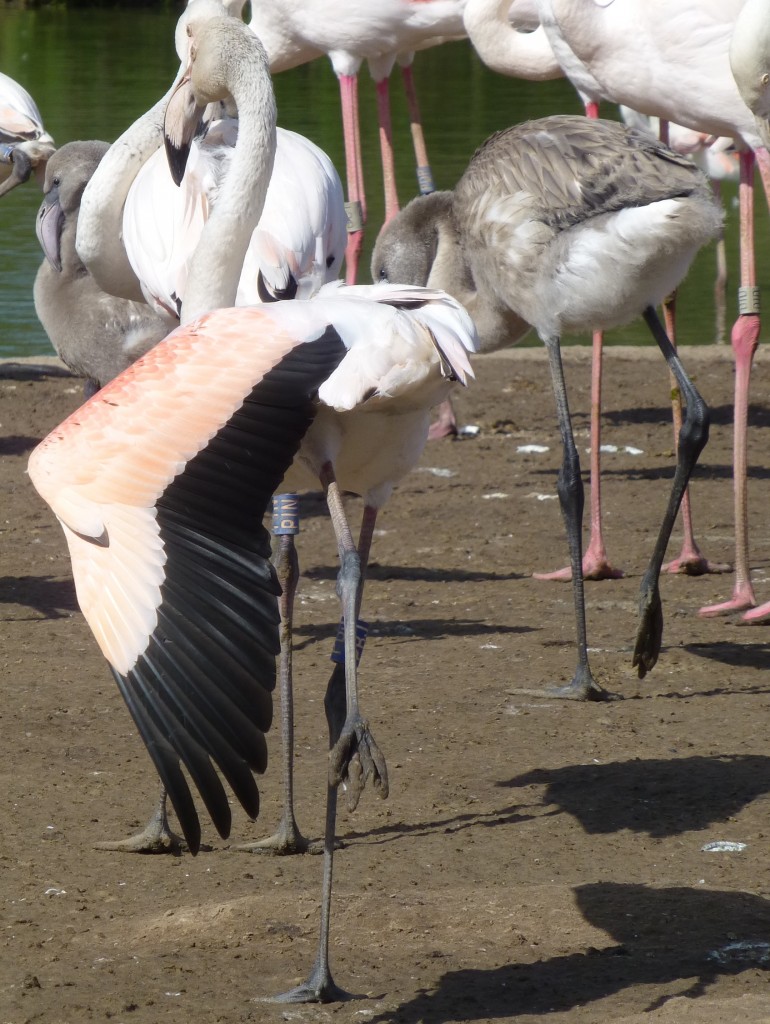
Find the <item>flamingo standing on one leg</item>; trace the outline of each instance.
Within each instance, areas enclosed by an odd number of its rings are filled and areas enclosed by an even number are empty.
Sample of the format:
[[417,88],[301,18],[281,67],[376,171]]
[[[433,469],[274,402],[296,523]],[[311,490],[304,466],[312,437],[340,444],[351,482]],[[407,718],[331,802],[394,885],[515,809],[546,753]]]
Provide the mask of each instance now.
[[20,184],[27,181],[33,172],[42,186],[46,162],[55,150],[54,140],[44,127],[41,114],[34,100],[26,90],[8,75],[0,72],[0,196],[4,195]]
[[608,694],[594,681],[588,662],[582,567],[582,528],[583,494],[578,455],[573,439],[560,355],[560,333],[592,327],[606,329],[643,314],[687,402],[687,414],[680,435],[674,484],[651,562],[643,578],[640,600],[641,619],[633,658],[641,677],[655,665],[662,640],[662,617],[658,579],[666,547],[687,481],[708,434],[708,413],[657,318],[654,307],[681,281],[698,249],[721,231],[722,213],[703,174],[690,162],[639,132],[612,122],[565,116],[539,119],[496,134],[477,151],[454,190],[413,200],[380,234],[372,259],[373,278],[429,284],[452,292],[480,322],[501,317],[508,309],[535,326],[548,351],[564,453],[558,487],[569,543],[576,617],[578,663],[572,682],[552,695],[576,699],[604,699]]
[[327,54],[339,80],[347,177],[349,238],[346,254],[346,279],[350,284],[356,280],[366,218],[366,204],[361,153],[358,100],[358,74],[362,61],[366,58],[376,85],[384,189],[386,223],[398,210],[388,89],[388,79],[397,59],[402,67],[407,94],[421,192],[432,191],[433,185],[411,71],[413,52],[446,39],[465,36],[461,15],[465,0],[382,0],[375,4],[362,0],[258,0],[251,5],[251,27],[265,45],[273,73],[287,70]]
[[259,794],[252,774],[266,769],[265,732],[270,726],[278,635],[277,583],[261,518],[274,491],[296,477],[323,484],[341,560],[339,579],[345,654],[343,676],[333,674],[326,702],[330,741],[319,949],[306,983],[277,998],[290,1002],[328,1002],[345,997],[332,978],[328,959],[337,791],[343,781],[355,803],[368,780],[387,796],[387,767],[358,704],[356,633],[366,555],[356,548],[344,512],[341,493],[353,483],[364,491],[370,512],[384,501],[394,481],[416,462],[427,438],[429,409],[455,381],[469,379],[468,350],[474,347],[472,322],[459,303],[440,293],[398,286],[336,290],[314,299],[218,310],[181,327],[52,432],[30,456],[29,477],[61,521],[70,550],[78,599],[170,797],[191,852],[198,851],[201,834],[196,808],[180,764],[185,766],[221,837],[228,837],[231,821],[227,795],[212,760],[250,817],[258,815]]

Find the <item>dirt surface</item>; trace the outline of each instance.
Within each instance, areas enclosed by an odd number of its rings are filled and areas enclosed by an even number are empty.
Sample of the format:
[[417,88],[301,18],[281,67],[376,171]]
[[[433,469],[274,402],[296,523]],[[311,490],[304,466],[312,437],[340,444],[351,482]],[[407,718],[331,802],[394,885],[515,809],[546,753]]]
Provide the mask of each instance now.
[[[546,363],[540,350],[510,352],[477,361],[478,381],[457,399],[460,421],[481,428],[476,437],[433,443],[381,516],[364,606],[372,628],[362,665],[362,704],[389,765],[391,795],[384,803],[368,790],[353,815],[341,808],[332,923],[331,963],[337,983],[361,998],[327,1006],[278,1006],[255,1001],[303,980],[315,955],[322,860],[309,856],[276,859],[236,852],[231,845],[268,834],[279,818],[278,727],[274,725],[260,819],[252,824],[237,807],[230,842],[221,841],[207,821],[200,856],[137,856],[96,851],[93,843],[126,835],[146,820],[158,792],[154,770],[76,604],[61,530],[25,477],[26,458],[37,440],[80,403],[79,382],[23,369],[0,380],[2,524],[2,651],[0,1023],[114,1021],[134,1024],[287,1021],[547,1021],[552,1024],[738,1024],[770,1021],[770,793],[768,628],[696,616],[699,606],[730,596],[732,575],[663,580],[664,648],[657,668],[641,682],[631,667],[638,587],[669,489],[673,457],[666,367],[655,351],[611,349],[606,360],[604,441],[618,449],[605,455],[606,542],[625,579],[586,585],[591,656],[596,679],[623,699],[590,705],[551,701],[519,692],[570,679],[576,659],[570,585],[533,581],[531,572],[564,565],[566,548],[554,483],[560,452]],[[337,611],[333,536],[318,495],[305,501],[296,659],[298,819],[308,836],[322,833],[326,739],[322,702]],[[686,350],[685,359],[713,410],[712,434],[693,488],[697,536],[709,559],[732,562],[732,362],[729,348]],[[750,407],[750,510],[753,572],[758,601],[770,600],[768,360],[759,354]],[[570,348],[565,356],[581,453],[587,446],[589,352]],[[732,852],[705,852],[704,845],[722,840],[746,845]]]

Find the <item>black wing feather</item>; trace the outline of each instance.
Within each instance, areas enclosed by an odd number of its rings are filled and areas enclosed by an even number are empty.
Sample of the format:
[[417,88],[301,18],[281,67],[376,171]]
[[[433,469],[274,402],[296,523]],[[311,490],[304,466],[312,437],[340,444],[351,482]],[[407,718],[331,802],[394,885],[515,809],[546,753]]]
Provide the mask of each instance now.
[[266,764],[264,733],[271,723],[276,654],[279,649],[277,596],[280,590],[271,564],[269,536],[262,523],[273,494],[292,461],[313,418],[317,389],[343,359],[347,349],[331,325],[319,339],[296,347],[258,383],[230,419],[167,487],[156,503],[158,523],[167,558],[157,625],[148,645],[131,670],[116,679],[132,716],[164,783],[191,851],[196,853],[200,843],[200,822],[181,763],[194,783],[220,836],[227,838],[232,822],[227,795],[216,771],[220,770],[248,815],[257,816],[260,795],[251,771],[262,772]]

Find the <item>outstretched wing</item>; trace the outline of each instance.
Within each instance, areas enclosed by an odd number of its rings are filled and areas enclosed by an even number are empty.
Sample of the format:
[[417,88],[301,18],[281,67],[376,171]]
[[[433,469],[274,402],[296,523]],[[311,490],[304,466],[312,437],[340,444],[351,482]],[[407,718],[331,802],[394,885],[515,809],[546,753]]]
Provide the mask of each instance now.
[[177,331],[95,396],[46,438],[30,456],[29,472],[34,484],[61,520],[70,549],[79,601],[169,794],[191,851],[200,844],[200,821],[180,761],[194,782],[220,835],[229,835],[230,809],[217,767],[249,815],[258,813],[259,793],[252,773],[265,771],[265,732],[270,727],[278,637],[277,584],[269,559],[269,538],[261,523],[263,516],[313,417],[315,392],[347,352],[334,328],[318,325],[297,337],[257,309],[219,310]]

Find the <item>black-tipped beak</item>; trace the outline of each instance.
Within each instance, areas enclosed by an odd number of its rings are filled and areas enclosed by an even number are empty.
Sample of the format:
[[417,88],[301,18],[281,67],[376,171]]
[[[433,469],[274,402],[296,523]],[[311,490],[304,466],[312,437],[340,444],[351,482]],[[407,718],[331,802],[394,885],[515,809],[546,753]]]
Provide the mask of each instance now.
[[190,76],[186,74],[179,83],[168,102],[164,120],[164,143],[170,172],[176,185],[180,185],[185,171],[192,141],[196,133],[203,111],[195,102]]
[[36,233],[46,258],[54,269],[61,272],[62,268],[61,257],[61,237],[64,224],[64,215],[59,200],[58,188],[54,187],[47,193],[38,211],[36,219]]

